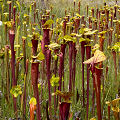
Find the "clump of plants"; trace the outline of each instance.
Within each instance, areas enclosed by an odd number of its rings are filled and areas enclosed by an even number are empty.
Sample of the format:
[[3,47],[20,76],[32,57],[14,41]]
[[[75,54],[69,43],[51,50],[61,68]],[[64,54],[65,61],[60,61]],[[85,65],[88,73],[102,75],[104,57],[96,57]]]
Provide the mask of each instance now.
[[[116,0],[114,5],[110,6],[105,1],[102,7],[91,7],[89,4],[83,5],[83,1],[76,0],[69,3],[66,1],[61,1],[61,10],[66,2],[68,6],[62,11],[62,15],[59,17],[56,11],[56,6],[49,5],[54,2],[48,1],[48,3],[44,1],[32,1],[27,4],[23,3],[27,1],[9,1],[1,0],[0,3],[0,72],[0,114],[2,119],[21,119],[40,120],[44,119],[51,120],[69,120],[73,119],[92,120],[113,119],[118,120],[120,119],[119,110],[120,88],[119,76],[120,60],[120,9],[119,2]],[[41,8],[45,5],[45,9]],[[70,8],[66,9],[71,4]]]

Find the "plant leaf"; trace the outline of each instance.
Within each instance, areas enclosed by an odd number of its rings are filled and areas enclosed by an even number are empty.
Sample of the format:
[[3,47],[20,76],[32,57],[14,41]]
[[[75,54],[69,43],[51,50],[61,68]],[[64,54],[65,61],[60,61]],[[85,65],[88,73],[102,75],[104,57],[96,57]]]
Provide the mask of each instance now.
[[76,41],[76,37],[72,37],[68,35],[65,35],[64,37],[64,41],[65,39],[68,43],[68,41],[72,41],[75,42]]
[[70,102],[72,102],[68,99],[74,95],[72,92],[63,92],[65,91],[61,92],[63,91],[56,90],[56,94],[59,96],[61,96],[64,100],[64,101],[68,103]]
[[41,52],[39,52],[38,56],[37,54],[37,59],[41,61],[45,59],[44,54]]
[[21,14],[21,10],[20,5],[18,1],[16,1],[16,3],[18,6],[18,8]]
[[10,91],[10,93],[15,97],[19,97],[17,96],[22,94],[22,92],[21,87],[19,85],[12,87],[12,89]]
[[52,43],[49,45],[48,46],[49,49],[53,49],[53,50],[61,47],[60,46],[60,45],[56,43]]
[[53,86],[59,86],[59,77],[55,77],[55,76],[54,74],[50,80],[51,86],[55,87]]
[[51,26],[54,22],[52,19],[50,19],[46,21],[44,25],[44,27],[46,27],[47,28]]
[[101,62],[105,60],[106,58],[106,57],[102,51],[98,50],[96,50],[93,57],[92,57],[84,62],[82,63],[87,64],[93,64]]
[[36,98],[34,97],[32,97],[29,102],[29,104],[36,105],[37,103]]
[[76,12],[76,16],[81,18],[81,16],[77,13]]

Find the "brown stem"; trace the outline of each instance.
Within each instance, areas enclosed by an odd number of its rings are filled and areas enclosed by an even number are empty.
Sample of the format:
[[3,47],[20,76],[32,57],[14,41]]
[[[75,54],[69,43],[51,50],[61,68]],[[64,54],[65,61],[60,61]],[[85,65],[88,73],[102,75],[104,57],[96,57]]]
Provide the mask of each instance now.
[[60,114],[60,120],[68,120],[69,112],[70,107],[70,103],[63,102],[59,105],[60,111],[59,110]]
[[[51,88],[50,82],[51,74],[50,70],[51,58],[51,52],[52,51],[48,50],[46,52],[46,67],[47,73],[46,71],[48,84],[49,98],[49,110],[51,111]],[[51,114],[51,112],[50,113],[50,119],[52,117]]]
[[28,66],[28,62],[29,62],[27,58],[26,63],[26,69],[24,79],[24,86],[23,99],[23,120],[25,120],[26,110],[26,94],[27,96],[26,91],[27,80]]
[[[75,80],[76,68],[76,59],[77,51],[75,47],[76,45],[77,44],[73,43],[73,66],[72,71],[73,77],[72,75],[73,79],[73,93],[75,93]],[[74,96],[74,100],[75,102],[75,98]]]
[[[9,38],[11,49],[11,61],[12,75],[12,85],[13,87],[17,85],[17,81],[15,79],[15,57],[14,44],[15,34],[13,30],[10,30],[9,33]],[[17,101],[15,97],[13,97],[14,111],[16,115],[17,107],[17,102],[16,104]]]
[[37,54],[37,50],[38,44],[38,40],[36,40],[32,39],[32,53],[35,57]]
[[26,38],[22,38],[23,44],[23,50],[24,62],[24,74],[26,71]]
[[97,7],[96,13],[96,17],[98,20],[99,10]]
[[36,108],[36,106],[31,104],[30,105],[30,120],[34,120],[34,111]]
[[9,102],[9,96],[10,86],[10,82],[9,69],[9,46],[7,44],[5,47],[5,60],[6,64],[5,62],[6,66],[6,93],[8,104]]
[[47,120],[50,120],[49,115],[48,108],[49,110],[48,103],[48,99],[46,102],[46,112]]
[[7,45],[8,44],[7,35],[7,31],[8,27],[7,29],[7,24],[5,24],[5,44]]
[[36,110],[37,114],[37,120],[41,120],[41,114],[40,109],[39,96],[38,85],[38,81],[39,67],[39,63],[37,62],[35,63],[34,61],[31,66],[31,78],[34,92],[34,96],[35,96],[37,102],[37,106]]
[[75,21],[75,32],[76,34],[79,27],[80,23],[80,18],[76,18]]
[[75,10],[75,0],[74,2],[74,12]]
[[71,41],[69,41],[69,91],[72,91],[72,46],[73,42]]
[[115,80],[117,80],[117,71],[116,58],[116,52],[114,50],[112,51],[114,64],[115,76]]
[[110,120],[110,105],[108,105],[108,120]]
[[88,16],[89,6],[87,4],[87,18]]
[[78,12],[80,15],[80,0],[78,3]]
[[84,41],[82,41],[81,44],[81,50],[82,62],[82,86],[83,98],[83,107],[85,105],[84,92],[85,92],[84,87],[84,66],[83,61],[84,63],[85,50],[85,46],[86,42]]
[[47,48],[46,45],[48,45],[50,44],[49,34],[49,30],[51,29],[48,29],[44,28],[43,31],[43,39],[41,43],[42,50],[45,55],[46,53]]
[[16,79],[15,77],[16,81],[18,81],[19,73],[19,65],[20,61],[18,59],[16,62]]
[[15,22],[16,15],[15,17],[16,11],[16,7],[13,7],[13,14],[14,26],[15,28],[15,24],[16,20]]
[[[63,74],[62,76],[63,72],[63,53],[62,53],[59,55],[60,59],[59,72],[59,79],[60,77],[59,84],[59,90],[61,91],[62,82],[62,78]],[[61,102],[61,98],[60,96],[59,102]]]
[[[57,68],[58,62],[58,57],[55,61],[54,70],[55,78],[57,76],[58,66]],[[54,95],[54,106],[55,118],[56,120],[56,114],[57,106],[56,102],[57,104],[56,99],[56,95]],[[57,48],[54,52],[55,52],[56,55],[58,52]],[[56,91],[56,85],[54,88],[54,94]]]
[[94,19],[94,8],[92,8],[92,16]]
[[36,2],[34,2],[34,24],[36,21]]
[[103,51],[104,40],[103,36],[101,36],[99,42],[100,46],[100,50]]
[[9,21],[11,21],[11,2],[9,5]]
[[112,42],[112,36],[113,30],[111,28],[109,31],[109,46],[111,46]]
[[[90,65],[88,63],[87,65],[87,120],[88,120],[89,108],[89,86],[90,74],[90,70],[89,69]],[[91,50],[91,46],[86,46],[86,58],[89,59],[91,55],[90,56]]]
[[66,34],[66,22],[67,24],[66,18],[63,22],[63,29],[64,37]]
[[113,26],[113,16],[111,14],[111,29]]
[[97,108],[97,112],[98,120],[102,120],[101,107],[101,103],[100,94],[101,88],[100,90],[101,82],[101,70],[103,70],[94,66],[94,72],[93,73],[95,80],[94,89],[95,87],[96,98]]
[[[63,54],[63,74],[62,72],[63,76],[63,80],[64,78],[64,57],[65,59],[64,55],[65,57],[65,52],[66,44],[61,44],[61,51]],[[63,91],[64,89],[64,80],[63,82]]]
[[114,9],[115,13],[114,11],[114,18],[118,17],[117,16],[117,7],[115,5]]

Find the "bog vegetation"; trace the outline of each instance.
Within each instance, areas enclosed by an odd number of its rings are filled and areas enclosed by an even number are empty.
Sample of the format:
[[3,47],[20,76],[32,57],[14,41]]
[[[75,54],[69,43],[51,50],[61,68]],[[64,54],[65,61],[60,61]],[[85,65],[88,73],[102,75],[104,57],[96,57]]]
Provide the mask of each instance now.
[[99,2],[94,1],[64,0],[59,1],[43,0],[30,1],[26,0],[14,0],[12,1],[0,0],[0,120],[41,120],[120,120],[120,106],[119,102],[120,98],[120,2],[116,0],[114,1],[105,1]]

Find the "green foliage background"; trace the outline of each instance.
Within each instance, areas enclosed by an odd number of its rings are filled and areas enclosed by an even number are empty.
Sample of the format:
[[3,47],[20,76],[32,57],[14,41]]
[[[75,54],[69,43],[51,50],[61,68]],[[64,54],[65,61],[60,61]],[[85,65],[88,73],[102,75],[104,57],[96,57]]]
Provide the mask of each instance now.
[[[39,13],[44,9],[50,9],[52,5],[53,9],[53,13],[55,14],[55,19],[62,17],[65,15],[65,11],[66,9],[69,11],[73,10],[73,0],[49,0],[44,2],[44,3],[40,0],[36,0],[37,4],[37,8],[39,8]],[[107,42],[105,42],[105,54],[109,60],[105,61],[104,66],[105,68],[108,66],[110,68],[108,73],[109,75],[105,83],[106,92],[105,101],[107,100],[111,100],[114,98],[115,98],[117,91],[117,87],[115,87],[115,83],[114,78],[115,78],[114,73],[114,67],[112,58],[111,53],[108,49],[107,51]],[[5,101],[4,94],[2,93],[0,93],[0,116],[2,113],[2,118],[1,116],[0,120],[4,120],[6,116],[7,119],[11,117],[12,118],[14,117],[14,113],[12,107],[13,109],[12,102],[12,98],[8,106],[6,102]],[[103,7],[103,2],[106,1],[109,6],[111,6],[115,4],[115,0],[81,0],[81,15],[86,14],[86,5],[88,5],[91,7],[89,8],[94,7],[96,8],[96,6],[101,7]],[[81,96],[82,90],[81,70],[81,61],[80,50],[79,53],[77,55],[76,62],[77,60],[76,73],[76,87],[75,89],[79,91],[80,95],[80,99],[82,99],[82,94]],[[65,88],[66,92],[68,90],[69,74],[69,57],[67,56],[65,56],[65,80],[64,78],[65,84]],[[81,115],[84,119],[85,113],[85,108],[82,108],[82,104],[80,100],[77,104],[72,104],[70,113],[71,112],[76,113],[74,112],[82,111]],[[27,13],[27,9],[32,1],[33,0],[19,0],[21,5],[21,20],[25,12],[26,13]],[[49,93],[48,92],[47,88],[44,88],[43,99],[42,103],[43,103],[42,115],[45,117],[45,109],[46,101],[48,94],[45,93]],[[0,48],[2,48],[4,43],[2,42],[4,37],[3,31],[4,33],[4,28],[0,28]],[[29,103],[30,97],[31,97],[33,93],[31,92],[30,83],[30,76],[28,76],[28,80],[29,82],[27,87],[28,87],[27,91],[30,96],[28,96],[27,101]],[[18,84],[24,85],[23,84],[24,75],[21,73]],[[27,105],[27,112],[26,114],[28,120],[29,118],[29,104],[28,104]],[[21,105],[20,104],[20,95],[18,98],[18,108],[20,109]],[[91,92],[92,90],[92,78],[90,81],[90,90]],[[5,8],[4,12],[8,11],[8,7],[6,5]],[[104,115],[106,116],[107,115],[107,111],[104,111]],[[3,63],[0,59],[0,67]],[[2,67],[1,66],[0,68],[0,74],[2,71]],[[22,114],[21,111],[19,111],[19,116]],[[92,104],[91,97],[90,98],[90,104]],[[3,77],[2,79],[0,75],[0,84]],[[20,34],[23,35],[22,31],[20,31]],[[77,3],[80,0],[76,0]],[[120,4],[120,1],[118,1],[118,4]],[[30,38],[28,38],[28,41],[30,41]],[[118,76],[120,76],[120,73],[118,73]],[[85,84],[85,90],[86,88],[86,82]],[[90,96],[92,96],[92,92],[90,94]],[[103,106],[106,108],[107,110],[107,106]],[[92,117],[91,114],[88,116]],[[0,11],[1,9],[1,4],[0,6]],[[29,74],[30,72],[30,67],[29,69]],[[103,97],[102,95],[101,102]],[[117,63],[118,65],[118,61],[117,59]],[[85,74],[85,78],[86,80],[86,76]],[[113,119],[115,118],[111,118],[111,120]],[[104,74],[105,72],[105,70],[104,69]],[[117,78],[120,79],[120,77]],[[2,91],[1,89],[0,92]],[[21,24],[22,26],[22,23]],[[2,90],[2,87],[1,88]],[[53,109],[53,106],[52,107]]]

